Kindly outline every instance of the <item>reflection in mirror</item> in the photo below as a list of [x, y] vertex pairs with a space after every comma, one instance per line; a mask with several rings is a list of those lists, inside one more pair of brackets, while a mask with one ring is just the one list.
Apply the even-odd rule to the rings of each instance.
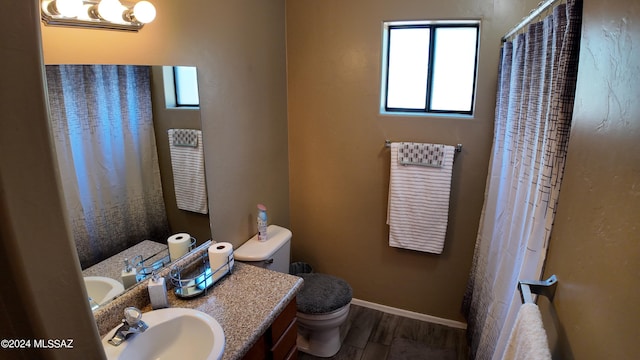
[[[201, 129], [199, 107], [177, 108], [167, 107], [165, 100], [165, 79], [163, 67], [116, 65], [46, 65], [46, 71], [52, 128], [65, 201], [83, 276], [106, 277], [122, 282], [133, 270], [133, 284], [170, 262], [167, 240], [172, 234], [182, 232], [190, 234], [202, 243], [211, 237], [207, 211], [200, 213], [178, 209], [168, 135], [169, 128]], [[129, 263], [129, 273], [125, 268], [125, 261]], [[203, 199], [206, 205], [206, 189]]]

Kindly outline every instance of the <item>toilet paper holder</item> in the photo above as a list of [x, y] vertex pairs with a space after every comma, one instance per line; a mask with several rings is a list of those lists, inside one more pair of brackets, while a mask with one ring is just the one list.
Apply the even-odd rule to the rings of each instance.
[[171, 282], [175, 287], [174, 291], [177, 297], [184, 298], [192, 298], [206, 293], [216, 283], [228, 275], [232, 273], [233, 267], [233, 252], [229, 255], [224, 263], [219, 267], [215, 269], [211, 269], [209, 262], [209, 257], [207, 252], [197, 257], [192, 261], [183, 265], [175, 265], [171, 267], [169, 277]]

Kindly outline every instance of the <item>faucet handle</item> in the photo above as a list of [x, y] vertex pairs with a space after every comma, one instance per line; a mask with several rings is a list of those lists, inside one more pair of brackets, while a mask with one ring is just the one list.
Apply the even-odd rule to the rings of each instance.
[[142, 311], [135, 307], [128, 307], [124, 309], [124, 319], [129, 326], [135, 326], [141, 321], [142, 315]]

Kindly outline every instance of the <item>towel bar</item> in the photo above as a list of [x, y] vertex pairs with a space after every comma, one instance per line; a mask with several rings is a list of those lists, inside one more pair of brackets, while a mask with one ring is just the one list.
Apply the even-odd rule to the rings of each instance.
[[520, 290], [521, 298], [523, 303], [533, 303], [532, 294], [543, 295], [547, 297], [552, 302], [554, 297], [558, 279], [553, 275], [546, 280], [540, 281], [522, 281], [522, 280], [518, 282], [518, 289]]
[[[461, 144], [457, 144], [455, 147], [455, 151], [456, 153], [460, 153], [462, 150], [463, 145]], [[389, 140], [385, 140], [385, 147], [389, 148], [391, 145], [391, 141]]]

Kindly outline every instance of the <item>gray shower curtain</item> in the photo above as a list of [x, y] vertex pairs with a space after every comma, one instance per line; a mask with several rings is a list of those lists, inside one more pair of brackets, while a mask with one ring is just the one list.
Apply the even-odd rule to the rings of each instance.
[[81, 265], [83, 269], [146, 239], [162, 241], [167, 239], [169, 232], [161, 186], [151, 107], [150, 82], [150, 68], [142, 66], [101, 65], [46, 65], [47, 83], [53, 133], [65, 200], [75, 242]]
[[527, 32], [504, 44], [501, 53], [493, 145], [484, 203], [471, 271], [463, 303], [463, 310], [468, 322], [467, 333], [473, 359], [501, 359], [521, 301], [517, 291], [517, 280], [522, 279], [540, 279], [545, 258], [563, 173], [571, 124], [577, 71], [582, 8], [582, 0], [570, 0], [565, 4], [559, 5], [541, 22], [530, 25]]

